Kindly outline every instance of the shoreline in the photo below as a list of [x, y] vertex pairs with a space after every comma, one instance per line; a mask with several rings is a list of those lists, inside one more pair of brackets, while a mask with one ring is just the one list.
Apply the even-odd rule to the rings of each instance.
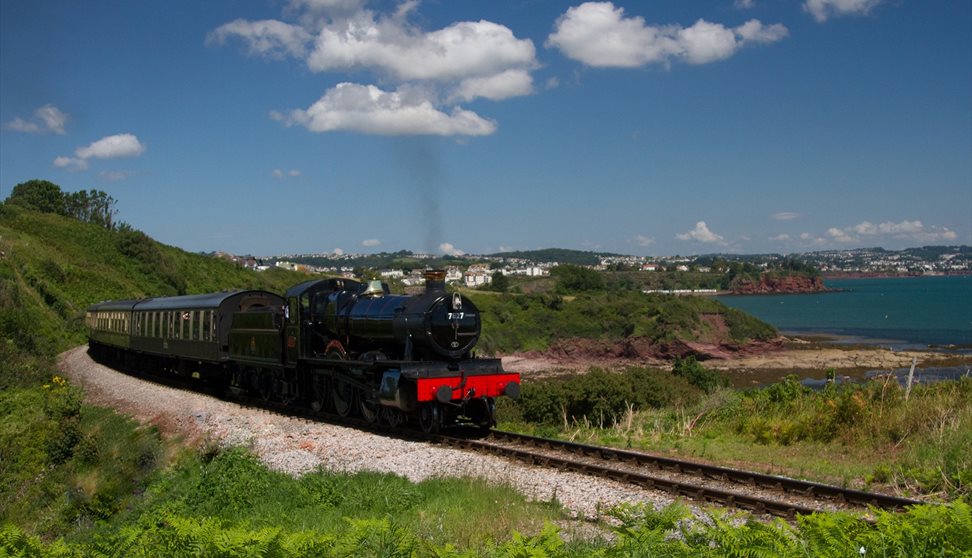
[[[809, 336], [782, 337], [774, 344], [735, 353], [720, 352], [719, 356], [697, 358], [704, 367], [727, 374], [735, 387], [745, 387], [778, 381], [787, 375], [796, 374], [803, 379], [818, 380], [825, 379], [829, 369], [834, 369], [839, 377], [863, 379], [873, 372], [890, 373], [915, 364], [917, 370], [932, 369], [972, 369], [972, 351], [962, 353], [934, 348], [896, 350], [880, 345], [836, 345], [832, 336]], [[526, 352], [501, 356], [503, 365], [507, 370], [521, 372], [527, 379], [585, 373], [594, 368], [617, 370], [636, 366], [670, 369], [673, 361], [659, 358], [632, 358], [585, 355], [569, 356], [555, 356]]]

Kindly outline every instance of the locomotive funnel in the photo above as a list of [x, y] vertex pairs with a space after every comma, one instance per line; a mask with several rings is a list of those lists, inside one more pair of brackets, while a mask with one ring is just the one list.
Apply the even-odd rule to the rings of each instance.
[[445, 290], [445, 271], [440, 269], [435, 270], [431, 269], [425, 271], [426, 291], [429, 292], [437, 292]]

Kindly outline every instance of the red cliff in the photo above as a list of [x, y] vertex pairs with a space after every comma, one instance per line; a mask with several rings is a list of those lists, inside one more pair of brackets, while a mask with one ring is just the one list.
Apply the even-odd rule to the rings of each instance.
[[730, 290], [734, 294], [781, 294], [822, 292], [829, 290], [824, 285], [822, 278], [797, 275], [788, 275], [780, 276], [764, 274], [760, 276], [758, 283], [748, 279], [743, 279], [735, 283]]

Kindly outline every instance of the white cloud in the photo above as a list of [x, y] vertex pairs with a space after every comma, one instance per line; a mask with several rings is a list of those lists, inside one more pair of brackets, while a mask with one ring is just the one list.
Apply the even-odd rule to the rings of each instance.
[[84, 170], [88, 168], [88, 164], [86, 160], [83, 159], [65, 156], [57, 156], [53, 163], [55, 167], [62, 168], [67, 168], [70, 170]]
[[75, 157], [59, 156], [54, 161], [54, 166], [61, 168], [69, 168], [73, 170], [85, 170], [88, 166], [88, 159], [94, 158], [101, 159], [108, 159], [139, 156], [146, 150], [146, 146], [133, 134], [125, 133], [105, 137], [86, 146], [75, 149]]
[[108, 136], [96, 141], [86, 147], [78, 148], [75, 152], [76, 156], [81, 159], [97, 158], [104, 159], [138, 156], [145, 152], [146, 146], [140, 142], [136, 136], [129, 133]]
[[302, 27], [275, 20], [246, 21], [242, 19], [238, 19], [220, 26], [208, 34], [206, 38], [206, 44], [224, 44], [229, 37], [237, 37], [247, 44], [250, 53], [271, 58], [281, 58], [287, 55], [299, 58], [305, 57], [314, 37]]
[[362, 245], [366, 247], [375, 247], [380, 245], [381, 243], [379, 239], [367, 239], [362, 241]]
[[337, 131], [341, 130], [384, 135], [438, 135], [445, 136], [460, 135], [479, 136], [493, 134], [497, 127], [494, 122], [483, 118], [473, 112], [456, 107], [448, 114], [438, 109], [420, 91], [405, 89], [392, 92], [383, 91], [377, 87], [342, 82], [328, 92], [306, 110], [293, 110], [284, 119], [288, 125], [299, 124], [315, 132]]
[[923, 242], [951, 241], [957, 239], [957, 234], [946, 227], [927, 227], [919, 220], [905, 220], [898, 222], [884, 222], [875, 224], [867, 221], [842, 229], [832, 228], [827, 231], [832, 238], [841, 242], [859, 242], [866, 239], [872, 240], [881, 238], [903, 240], [915, 242]]
[[568, 57], [592, 67], [637, 67], [655, 63], [668, 65], [674, 60], [683, 60], [689, 63], [702, 64], [728, 58], [741, 46], [747, 43], [769, 43], [784, 39], [788, 34], [787, 28], [781, 24], [765, 25], [754, 19], [736, 28], [730, 28], [700, 19], [690, 27], [684, 28], [678, 25], [649, 26], [641, 16], [625, 17], [623, 9], [610, 2], [588, 2], [579, 6], [570, 8], [557, 20], [554, 31], [547, 39], [546, 46], [558, 48]]
[[832, 17], [836, 17], [848, 15], [863, 15], [868, 13], [875, 7], [880, 4], [883, 0], [804, 0], [803, 9], [812, 15], [817, 22], [823, 22]]
[[734, 5], [737, 9], [751, 9], [755, 7], [755, 0], [735, 0]]
[[639, 234], [635, 236], [635, 241], [639, 246], [646, 247], [654, 244], [655, 240], [653, 237], [644, 236]]
[[696, 223], [694, 229], [685, 233], [676, 234], [676, 238], [680, 240], [687, 241], [691, 240], [704, 243], [723, 245], [727, 244], [724, 237], [712, 232], [703, 220]]
[[844, 230], [834, 227], [832, 227], [827, 230], [827, 235], [833, 240], [842, 243], [850, 243], [855, 242], [859, 239], [850, 235]]
[[788, 29], [781, 24], [764, 25], [759, 20], [753, 19], [734, 29], [736, 35], [740, 38], [741, 42], [766, 43], [774, 43], [787, 37], [789, 33]]
[[800, 214], [793, 212], [779, 212], [772, 215], [772, 219], [782, 221], [791, 220], [799, 218]]
[[439, 250], [443, 253], [447, 255], [457, 256], [461, 256], [465, 255], [465, 252], [456, 248], [453, 244], [447, 242], [439, 244]]
[[486, 77], [469, 78], [462, 81], [453, 94], [456, 98], [468, 101], [481, 97], [496, 101], [514, 97], [528, 95], [533, 92], [533, 82], [532, 77], [527, 71], [519, 69], [512, 69], [501, 73]]
[[284, 9], [284, 16], [297, 19], [297, 24], [274, 20], [249, 21], [238, 19], [218, 27], [207, 35], [206, 44], [221, 44], [232, 38], [242, 40], [250, 54], [274, 58], [293, 57], [304, 61], [312, 72], [341, 71], [373, 71], [390, 87], [344, 83], [327, 91], [323, 97], [307, 110], [295, 110], [287, 114], [272, 110], [271, 119], [291, 124], [301, 124], [316, 132], [345, 130], [372, 134], [491, 135], [497, 124], [458, 106], [458, 102], [484, 98], [496, 101], [534, 93], [531, 71], [539, 67], [533, 41], [517, 38], [509, 27], [485, 20], [456, 22], [436, 30], [426, 31], [408, 21], [420, 5], [418, 0], [405, 0], [387, 14], [364, 8], [365, 0], [290, 0]]
[[343, 250], [340, 248], [336, 248], [333, 250], [333, 254], [339, 256], [344, 255], [344, 250]]
[[15, 118], [3, 126], [5, 128], [17, 131], [32, 133], [44, 133], [48, 132], [62, 135], [66, 133], [65, 126], [70, 116], [53, 105], [49, 104], [38, 108], [34, 112], [34, 118], [31, 120], [25, 120], [19, 117]]
[[456, 22], [440, 30], [423, 32], [405, 23], [399, 13], [396, 17], [377, 19], [372, 11], [363, 10], [347, 20], [324, 27], [317, 37], [314, 48], [307, 58], [308, 67], [313, 71], [344, 70], [359, 68], [377, 69], [399, 80], [429, 80], [446, 81], [477, 77], [494, 76], [511, 69], [528, 69], [536, 66], [535, 49], [531, 40], [516, 38], [511, 30], [505, 26], [484, 20], [476, 22]]
[[791, 237], [790, 236], [789, 234], [782, 233], [777, 235], [768, 238], [772, 241], [783, 242], [789, 241]]

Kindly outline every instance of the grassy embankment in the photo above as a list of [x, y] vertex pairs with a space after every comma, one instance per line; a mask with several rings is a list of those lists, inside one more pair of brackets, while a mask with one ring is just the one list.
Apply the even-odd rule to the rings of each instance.
[[972, 379], [917, 386], [907, 395], [894, 379], [857, 385], [830, 385], [822, 391], [813, 391], [792, 378], [763, 389], [742, 391], [727, 389], [725, 378], [690, 359], [675, 362], [674, 372], [636, 368], [620, 373], [595, 370], [585, 375], [524, 383], [524, 394], [518, 402], [502, 402], [503, 427], [575, 440], [664, 452], [775, 473], [864, 488], [889, 489], [909, 495], [929, 495], [933, 500], [972, 499]]
[[83, 405], [81, 391], [55, 376], [54, 354], [82, 342], [81, 315], [86, 304], [103, 299], [207, 291], [231, 287], [261, 287], [279, 291], [299, 279], [292, 274], [249, 274], [230, 264], [158, 245], [135, 231], [110, 231], [68, 219], [0, 206], [0, 435], [0, 555], [31, 556], [460, 556], [475, 555], [498, 556], [626, 556], [636, 552], [676, 556], [722, 555], [757, 550], [783, 555], [843, 555], [859, 546], [891, 554], [972, 547], [972, 524], [969, 506], [921, 507], [905, 515], [879, 514], [876, 526], [845, 515], [822, 515], [804, 519], [797, 525], [731, 524], [720, 516], [708, 525], [677, 522], [686, 513], [679, 506], [658, 512], [620, 508], [613, 539], [565, 543], [554, 527], [541, 529], [543, 523], [563, 517], [556, 505], [526, 503], [510, 489], [466, 480], [438, 480], [414, 485], [392, 475], [339, 475], [318, 473], [295, 479], [270, 472], [243, 451], [183, 447], [178, 440], [163, 440], [154, 428], [139, 425], [111, 411]]

